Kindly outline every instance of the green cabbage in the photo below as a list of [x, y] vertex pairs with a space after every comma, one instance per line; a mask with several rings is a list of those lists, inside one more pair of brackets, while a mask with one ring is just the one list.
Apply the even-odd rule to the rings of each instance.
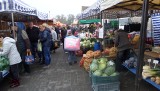
[[106, 68], [104, 72], [109, 76], [115, 72], [115, 67], [109, 66], [111, 67]]
[[96, 63], [92, 63], [90, 66], [90, 70], [94, 72], [95, 71], [98, 69], [98, 65]]
[[96, 76], [101, 76], [102, 72], [103, 71], [97, 70], [92, 74]]

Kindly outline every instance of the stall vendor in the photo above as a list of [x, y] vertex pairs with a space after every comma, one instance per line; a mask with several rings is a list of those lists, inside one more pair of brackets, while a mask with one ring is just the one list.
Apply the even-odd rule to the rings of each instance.
[[115, 38], [115, 46], [117, 47], [118, 51], [116, 60], [115, 64], [116, 62], [116, 69], [118, 72], [122, 71], [122, 64], [128, 57], [130, 53], [131, 45], [128, 38], [128, 34], [123, 30], [119, 29], [116, 33]]

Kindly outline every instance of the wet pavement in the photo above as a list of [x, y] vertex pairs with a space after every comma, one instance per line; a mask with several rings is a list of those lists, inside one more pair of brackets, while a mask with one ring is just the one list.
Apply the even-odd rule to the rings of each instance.
[[[31, 66], [32, 70], [31, 74], [27, 75], [26, 74], [22, 74], [20, 77], [21, 81], [21, 85], [18, 87], [14, 88], [10, 88], [9, 85], [9, 76], [4, 79], [0, 84], [0, 91], [92, 91], [92, 88], [89, 76], [87, 72], [82, 68], [79, 67], [79, 64], [75, 64], [71, 66], [68, 65], [67, 58], [67, 54], [64, 53], [61, 47], [59, 49], [55, 51], [57, 52], [52, 54], [52, 62], [50, 68], [46, 69], [43, 68], [43, 66], [36, 63], [35, 64]], [[119, 91], [136, 91], [134, 90], [135, 86], [135, 75], [129, 72], [124, 72], [121, 77], [121, 84], [120, 86], [121, 90]], [[141, 89], [141, 91], [159, 91], [149, 84], [145, 82], [142, 82]], [[80, 60], [80, 58], [77, 59]]]

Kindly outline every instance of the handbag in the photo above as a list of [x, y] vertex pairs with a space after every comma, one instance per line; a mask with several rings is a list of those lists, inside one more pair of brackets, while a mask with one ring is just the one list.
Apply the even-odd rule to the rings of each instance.
[[54, 41], [54, 46], [53, 44], [54, 48], [55, 49], [56, 49], [60, 47], [60, 42], [61, 41], [58, 40]]
[[32, 52], [27, 52], [27, 55], [25, 57], [25, 63], [28, 64], [33, 64], [34, 62], [34, 58], [32, 54], [30, 53]]
[[42, 52], [42, 44], [39, 40], [37, 46], [37, 48], [38, 46], [37, 51]]

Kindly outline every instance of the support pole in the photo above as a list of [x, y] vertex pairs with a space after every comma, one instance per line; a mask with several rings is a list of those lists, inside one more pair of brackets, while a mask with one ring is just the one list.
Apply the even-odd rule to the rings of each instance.
[[148, 17], [148, 12], [149, 0], [143, 0], [142, 16], [142, 24], [141, 22], [142, 26], [141, 24], [140, 37], [140, 41], [138, 55], [139, 55], [138, 58], [137, 66], [136, 77], [136, 85], [135, 83], [136, 87], [135, 90], [138, 91], [140, 91], [140, 85], [142, 78], [142, 69], [144, 62], [144, 56], [145, 42], [144, 40], [146, 39], [146, 33]]
[[[14, 15], [12, 11], [11, 15], [12, 19], [12, 24], [14, 28]], [[15, 40], [16, 35], [15, 37], [15, 30], [11, 30], [13, 31], [13, 37]]]

